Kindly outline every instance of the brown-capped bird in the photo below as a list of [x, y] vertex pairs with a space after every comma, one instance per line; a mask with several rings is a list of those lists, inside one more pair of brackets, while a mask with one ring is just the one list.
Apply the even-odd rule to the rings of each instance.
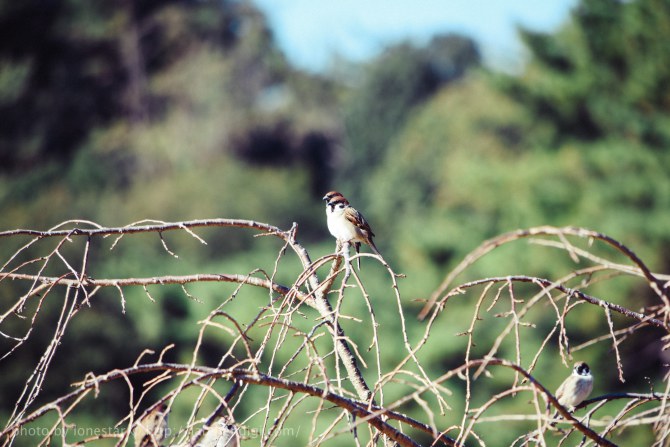
[[[368, 245], [377, 255], [381, 256], [373, 240], [374, 234], [370, 226], [361, 213], [351, 206], [348, 200], [340, 193], [336, 191], [330, 191], [323, 198], [326, 203], [327, 225], [330, 233], [341, 243], [353, 243], [356, 252], [360, 254], [360, 249], [361, 243]], [[360, 257], [359, 259], [359, 269], [360, 267]]]

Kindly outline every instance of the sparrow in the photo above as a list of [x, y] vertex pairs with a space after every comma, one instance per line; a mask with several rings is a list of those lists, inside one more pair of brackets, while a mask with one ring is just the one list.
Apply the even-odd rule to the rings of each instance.
[[[571, 375], [567, 377], [555, 392], [555, 396], [560, 404], [568, 409], [568, 411], [573, 412], [576, 406], [583, 402], [590, 394], [593, 388], [593, 378], [588, 365], [584, 362], [575, 362]], [[559, 414], [557, 409], [550, 420], [555, 420], [548, 425], [553, 427], [557, 426], [555, 421]]]
[[203, 438], [202, 442], [198, 445], [202, 447], [239, 447], [240, 443], [240, 436], [238, 427], [230, 423], [231, 421], [227, 418], [222, 418], [215, 421], [217, 422], [208, 428], [206, 434]]
[[572, 411], [589, 396], [593, 388], [593, 378], [588, 365], [584, 362], [576, 362], [571, 375], [560, 385], [555, 394], [557, 399], [560, 404]]
[[[323, 198], [326, 203], [327, 224], [329, 231], [337, 240], [343, 244], [352, 242], [357, 253], [360, 253], [360, 249], [361, 243], [368, 244], [377, 255], [381, 256], [373, 240], [374, 234], [370, 226], [361, 213], [351, 206], [348, 200], [340, 193], [336, 191], [330, 191]], [[360, 269], [360, 257], [358, 263]]]
[[140, 418], [136, 425], [134, 432], [135, 447], [158, 447], [163, 440], [167, 437], [169, 431], [168, 426], [168, 408], [166, 403], [162, 403]]

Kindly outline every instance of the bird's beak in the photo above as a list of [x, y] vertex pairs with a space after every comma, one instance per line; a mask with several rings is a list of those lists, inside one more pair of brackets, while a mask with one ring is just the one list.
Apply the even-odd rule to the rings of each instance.
[[327, 201], [328, 201], [328, 196], [324, 196], [322, 199], [322, 200]]

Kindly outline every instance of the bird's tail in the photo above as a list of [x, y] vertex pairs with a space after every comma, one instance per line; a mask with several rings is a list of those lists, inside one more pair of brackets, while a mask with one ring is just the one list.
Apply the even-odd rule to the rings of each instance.
[[375, 253], [383, 259], [383, 257], [372, 239], [371, 237], [369, 240], [370, 244], [369, 244]]
[[[376, 255], [378, 255], [383, 261], [383, 257], [372, 239], [373, 238], [369, 238], [367, 243]], [[360, 253], [361, 242], [354, 242], [354, 247], [357, 254], [361, 254]], [[360, 257], [358, 257], [357, 261], [357, 265], [360, 272]]]

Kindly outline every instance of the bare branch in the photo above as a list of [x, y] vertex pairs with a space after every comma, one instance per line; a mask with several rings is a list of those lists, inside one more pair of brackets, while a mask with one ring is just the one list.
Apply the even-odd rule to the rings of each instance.
[[[142, 221], [121, 227], [107, 228], [90, 221], [72, 220], [43, 231], [22, 229], [0, 232], [0, 238], [26, 238], [1, 266], [0, 279], [10, 296], [0, 314], [0, 336], [8, 346], [0, 359], [9, 362], [18, 358], [19, 347], [30, 348], [44, 332], [33, 330], [45, 315], [41, 308], [56, 309], [53, 326], [37, 363], [26, 370], [13, 413], [0, 433], [0, 446], [10, 446], [25, 427], [45, 427], [45, 436], [34, 444], [64, 443], [86, 445], [102, 439], [126, 446], [140, 417], [158, 408], [183, 408], [184, 398], [191, 404], [187, 414], [174, 414], [179, 430], [165, 443], [192, 447], [212, 436], [218, 426], [241, 436], [249, 429], [262, 445], [287, 442], [281, 438], [294, 422], [311, 427], [302, 434], [314, 446], [336, 437], [347, 437], [352, 445], [417, 446], [417, 439], [429, 439], [432, 445], [461, 446], [491, 444], [481, 423], [502, 425], [515, 420], [521, 433], [511, 433], [514, 445], [549, 445], [549, 405], [556, 407], [564, 430], [559, 446], [583, 437], [582, 444], [612, 445], [611, 434], [643, 428], [652, 430], [659, 447], [670, 437], [670, 375], [649, 381], [650, 393], [603, 394], [580, 403], [576, 410], [587, 408], [582, 420], [575, 418], [537, 378], [547, 374], [547, 365], [569, 364], [574, 350], [587, 357], [598, 342], [613, 350], [595, 376], [632, 380], [623, 373], [637, 332], [649, 328], [644, 342], [659, 348], [670, 340], [666, 275], [653, 273], [631, 249], [604, 234], [580, 228], [540, 227], [508, 233], [485, 242], [449, 273], [421, 315], [437, 304], [424, 328], [413, 327], [397, 282], [399, 277], [380, 256], [365, 253], [352, 256], [338, 248], [313, 262], [306, 247], [297, 242], [297, 224], [286, 230], [257, 221], [236, 219], [209, 219], [178, 222]], [[99, 291], [111, 288], [113, 297], [119, 296], [123, 314], [138, 307], [125, 305], [128, 289], [142, 287], [139, 295], [160, 301], [166, 285], [178, 285], [183, 300], [208, 316], [188, 322], [194, 326], [192, 346], [183, 340], [141, 352], [132, 366], [118, 365], [101, 374], [80, 372], [84, 380], [46, 404], [37, 399], [59, 361], [58, 349], [73, 320], [98, 305]], [[121, 256], [120, 251], [100, 253], [97, 238], [111, 237], [111, 248], [144, 240], [133, 235], [152, 232], [162, 248], [157, 255], [180, 260], [166, 233], [177, 230], [203, 244], [208, 242], [194, 231], [206, 227], [242, 228], [278, 242], [276, 251], [267, 258], [266, 269], [252, 267], [245, 275], [233, 272], [124, 277], [92, 277], [102, 256]], [[475, 262], [502, 244], [529, 237], [536, 243], [560, 249], [567, 260], [589, 263], [554, 280], [522, 274], [476, 279], [452, 288], [453, 280]], [[128, 388], [127, 415], [113, 415], [116, 432], [73, 439], [62, 433], [75, 422], [86, 399], [99, 396], [116, 381]], [[602, 299], [591, 294], [594, 287], [620, 277], [630, 277], [656, 293], [653, 304], [642, 308], [613, 296]], [[355, 261], [363, 257], [380, 262], [388, 290], [381, 293], [367, 281], [381, 269], [355, 270]], [[611, 261], [573, 238], [601, 241], [631, 265]], [[597, 323], [597, 333], [574, 335], [575, 309]], [[194, 284], [231, 283], [233, 291], [223, 298], [217, 285], [198, 290]], [[509, 371], [509, 379], [489, 381], [497, 367]], [[447, 302], [456, 295], [474, 293], [473, 299], [454, 302], [445, 313]], [[528, 398], [528, 406], [512, 407], [510, 401]], [[263, 289], [264, 293], [244, 295], [251, 287]], [[624, 400], [623, 405], [608, 405], [613, 400]], [[665, 389], [655, 394], [654, 386]], [[180, 363], [165, 361], [177, 357]]]
[[612, 303], [593, 297], [578, 290], [569, 288], [546, 279], [526, 276], [509, 276], [505, 277], [496, 277], [477, 280], [462, 284], [445, 296], [439, 304], [443, 304], [450, 297], [460, 294], [462, 290], [485, 284], [505, 282], [522, 282], [539, 284], [545, 287], [551, 287], [559, 290], [569, 296], [573, 296], [581, 300], [621, 314], [636, 320], [668, 331], [668, 327], [664, 322], [657, 319]]
[[[524, 238], [540, 236], [557, 236], [564, 240], [566, 235], [589, 239], [600, 240], [615, 248], [631, 260], [639, 269], [657, 295], [661, 297], [666, 307], [670, 305], [667, 293], [668, 285], [659, 280], [639, 257], [630, 249], [618, 241], [604, 234], [578, 227], [560, 227], [542, 226], [528, 229], [509, 232], [486, 241], [466, 256], [462, 262], [448, 274], [438, 288], [434, 291], [429, 300], [420, 313], [418, 318], [423, 321], [433, 306], [448, 289], [455, 278], [476, 261], [491, 251], [505, 244]], [[574, 255], [574, 250], [571, 244], [568, 248], [568, 252]]]

